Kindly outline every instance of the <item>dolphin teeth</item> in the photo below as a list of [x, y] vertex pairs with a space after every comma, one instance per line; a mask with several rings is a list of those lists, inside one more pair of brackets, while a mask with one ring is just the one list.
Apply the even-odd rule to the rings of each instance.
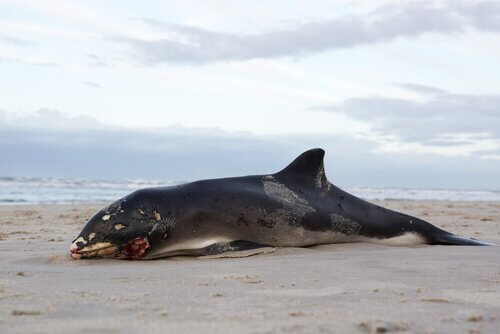
[[85, 247], [78, 251], [80, 252], [80, 253], [96, 251], [100, 250], [114, 246], [112, 243], [108, 242], [101, 242], [88, 246]]

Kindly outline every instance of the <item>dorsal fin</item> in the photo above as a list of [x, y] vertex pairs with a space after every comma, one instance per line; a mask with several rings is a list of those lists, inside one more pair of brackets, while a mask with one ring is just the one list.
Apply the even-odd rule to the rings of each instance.
[[320, 148], [315, 148], [305, 152], [300, 155], [291, 163], [285, 168], [276, 174], [277, 176], [288, 177], [297, 177], [309, 179], [318, 187], [322, 187], [327, 181], [324, 170], [324, 166], [323, 159], [326, 151]]

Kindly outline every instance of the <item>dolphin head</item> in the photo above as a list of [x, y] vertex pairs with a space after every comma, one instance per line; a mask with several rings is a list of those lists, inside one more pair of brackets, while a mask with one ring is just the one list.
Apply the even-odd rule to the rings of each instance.
[[143, 259], [150, 245], [148, 239], [155, 228], [155, 221], [154, 217], [149, 217], [143, 209], [135, 207], [127, 197], [119, 200], [107, 207], [99, 211], [90, 218], [81, 232], [73, 241], [70, 250], [70, 256], [75, 259], [98, 257], [107, 257], [133, 259]]

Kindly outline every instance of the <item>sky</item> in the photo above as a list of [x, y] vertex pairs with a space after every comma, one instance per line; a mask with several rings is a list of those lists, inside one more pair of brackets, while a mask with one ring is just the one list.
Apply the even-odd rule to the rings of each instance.
[[500, 1], [328, 1], [324, 0], [292, 1], [118, 1], [0, 0], [0, 176], [27, 176], [183, 180], [276, 172], [309, 147], [323, 147], [326, 151], [326, 172], [334, 184], [350, 185], [484, 189], [500, 190]]

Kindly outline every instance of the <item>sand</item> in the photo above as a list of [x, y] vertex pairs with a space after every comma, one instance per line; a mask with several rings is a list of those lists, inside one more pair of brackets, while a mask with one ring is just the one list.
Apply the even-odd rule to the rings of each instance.
[[[272, 253], [245, 258], [223, 259], [176, 258], [149, 261], [95, 260], [71, 260], [67, 255], [71, 240], [78, 234], [88, 217], [104, 204], [91, 205], [0, 206], [0, 333], [9, 333], [252, 333], [500, 333], [500, 247], [442, 246], [396, 247], [361, 243], [332, 245], [307, 248], [284, 248]], [[387, 201], [378, 204], [419, 216], [453, 232], [500, 244], [500, 202]]]

